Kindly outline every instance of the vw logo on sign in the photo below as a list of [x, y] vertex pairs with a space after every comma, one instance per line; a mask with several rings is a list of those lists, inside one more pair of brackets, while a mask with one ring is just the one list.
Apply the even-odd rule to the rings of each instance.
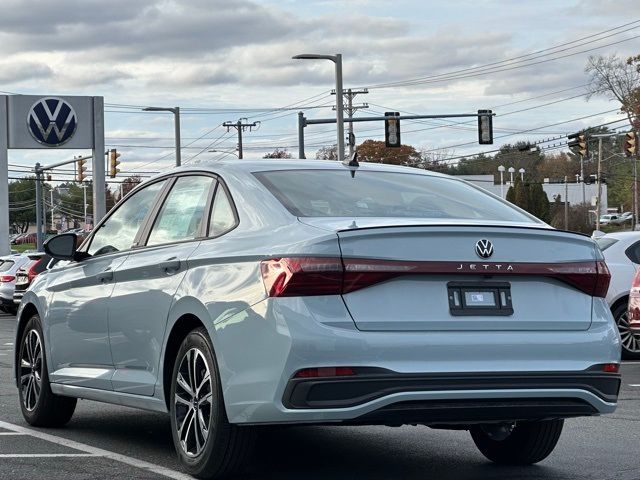
[[475, 250], [478, 256], [482, 258], [490, 258], [493, 253], [494, 248], [490, 240], [482, 239], [477, 241], [475, 246]]
[[64, 144], [72, 138], [77, 128], [77, 121], [76, 114], [72, 106], [62, 99], [54, 97], [46, 97], [37, 101], [31, 108], [28, 114], [27, 122], [29, 131], [34, 139], [41, 144], [52, 147], [56, 147]]

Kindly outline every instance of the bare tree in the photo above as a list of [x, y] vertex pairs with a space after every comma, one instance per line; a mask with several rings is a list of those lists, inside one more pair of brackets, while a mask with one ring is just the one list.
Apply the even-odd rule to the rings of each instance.
[[597, 96], [603, 96], [621, 102], [621, 111], [626, 114], [631, 125], [640, 128], [640, 94], [640, 57], [632, 57], [625, 61], [616, 55], [616, 54], [605, 56], [593, 56], [589, 57], [585, 71], [590, 77], [587, 89], [587, 99]]
[[286, 148], [284, 149], [276, 148], [273, 152], [265, 154], [262, 158], [269, 159], [291, 159], [292, 157], [291, 153], [288, 152]]

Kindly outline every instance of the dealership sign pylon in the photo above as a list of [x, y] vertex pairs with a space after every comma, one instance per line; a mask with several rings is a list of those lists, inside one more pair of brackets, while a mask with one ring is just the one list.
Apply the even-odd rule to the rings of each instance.
[[106, 212], [105, 186], [104, 103], [103, 97], [73, 96], [0, 95], [0, 255], [8, 254], [10, 250], [9, 238], [8, 149], [74, 149], [92, 149], [93, 202], [94, 222], [102, 218]]

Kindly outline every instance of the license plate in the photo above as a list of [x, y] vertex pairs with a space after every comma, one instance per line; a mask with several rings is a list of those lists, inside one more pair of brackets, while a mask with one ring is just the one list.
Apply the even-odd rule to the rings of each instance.
[[480, 283], [460, 282], [449, 282], [447, 285], [450, 313], [455, 316], [506, 316], [514, 314], [511, 295], [510, 284], [506, 282], [484, 282]]

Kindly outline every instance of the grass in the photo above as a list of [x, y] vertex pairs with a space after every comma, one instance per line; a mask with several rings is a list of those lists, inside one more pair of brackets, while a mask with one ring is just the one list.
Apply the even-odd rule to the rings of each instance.
[[17, 251], [18, 253], [22, 253], [29, 250], [35, 250], [35, 244], [33, 243], [27, 243], [23, 244], [11, 245], [11, 249]]

